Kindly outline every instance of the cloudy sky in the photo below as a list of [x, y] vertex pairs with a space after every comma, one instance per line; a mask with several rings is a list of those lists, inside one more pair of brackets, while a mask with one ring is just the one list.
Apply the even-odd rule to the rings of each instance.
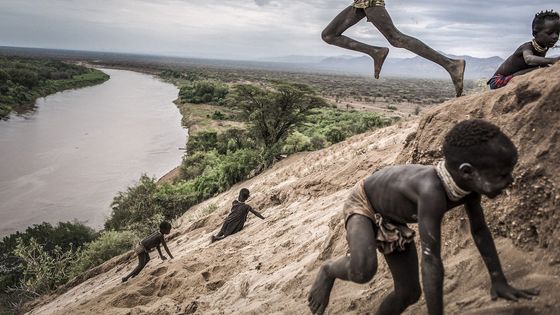
[[[175, 56], [239, 59], [251, 59], [289, 55], [313, 55], [328, 56], [351, 54], [346, 50], [325, 44], [320, 38], [320, 33], [333, 17], [350, 4], [350, 0], [149, 0], [0, 0], [0, 46], [16, 46], [159, 54]], [[386, 0], [386, 7], [397, 27], [404, 33], [417, 37], [436, 49], [452, 54], [465, 54], [481, 57], [497, 55], [505, 58], [521, 43], [532, 38], [530, 27], [534, 13], [546, 9], [560, 10], [559, 0], [491, 0]], [[364, 20], [344, 34], [375, 45], [389, 45], [377, 30]], [[391, 57], [410, 56], [405, 50], [392, 48]]]

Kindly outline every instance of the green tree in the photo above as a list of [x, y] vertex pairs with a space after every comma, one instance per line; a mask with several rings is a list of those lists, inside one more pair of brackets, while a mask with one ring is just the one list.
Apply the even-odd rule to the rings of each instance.
[[283, 142], [295, 127], [302, 123], [312, 108], [327, 106], [326, 101], [317, 95], [312, 88], [305, 84], [277, 82], [269, 89], [265, 89], [252, 85], [244, 84], [236, 85], [228, 103], [241, 109], [243, 118], [248, 122], [250, 130], [254, 138], [263, 147], [263, 159], [267, 167], [279, 153]]

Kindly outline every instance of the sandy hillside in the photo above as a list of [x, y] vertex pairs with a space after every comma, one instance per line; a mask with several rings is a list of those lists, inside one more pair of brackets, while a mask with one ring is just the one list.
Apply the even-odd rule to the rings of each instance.
[[[136, 259], [129, 254], [113, 259], [90, 273], [90, 278], [63, 293], [35, 302], [33, 314], [307, 314], [306, 295], [320, 264], [325, 260], [346, 253], [341, 212], [342, 202], [355, 182], [375, 170], [397, 162], [416, 162], [431, 163], [441, 156], [439, 149], [443, 134], [456, 122], [469, 117], [482, 117], [498, 124], [511, 136], [520, 150], [520, 162], [513, 187], [486, 207], [486, 214], [493, 230], [505, 273], [512, 284], [522, 287], [540, 287], [543, 292], [534, 301], [511, 302], [490, 300], [488, 275], [470, 237], [463, 209], [456, 208], [445, 218], [443, 252], [446, 274], [444, 290], [447, 314], [560, 314], [560, 236], [557, 226], [560, 221], [558, 183], [560, 108], [560, 65], [515, 79], [508, 87], [450, 101], [430, 110], [419, 122], [411, 121], [357, 136], [321, 151], [297, 154], [282, 161], [266, 172], [193, 208], [180, 219], [168, 245], [176, 259], [161, 262], [153, 252], [152, 260], [139, 276], [122, 285], [119, 279], [136, 265]], [[372, 313], [392, 287], [392, 280], [381, 255], [378, 273], [371, 283], [364, 285], [336, 282], [327, 314], [359, 314]], [[249, 203], [264, 214], [266, 220], [262, 221], [251, 215], [244, 231], [209, 246], [210, 235], [216, 232], [241, 186], [248, 188], [254, 193]], [[407, 314], [426, 313], [425, 304], [422, 300], [407, 310]], [[218, 210], [207, 214], [216, 205]]]

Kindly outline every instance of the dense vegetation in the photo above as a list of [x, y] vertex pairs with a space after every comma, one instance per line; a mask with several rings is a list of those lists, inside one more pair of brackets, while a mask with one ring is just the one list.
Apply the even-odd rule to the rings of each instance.
[[320, 149], [343, 140], [352, 135], [393, 123], [395, 119], [382, 117], [378, 114], [341, 110], [330, 105], [312, 88], [306, 84], [268, 81], [258, 85], [222, 83], [199, 75], [183, 74], [168, 71], [161, 75], [180, 86], [179, 105], [184, 116], [192, 118], [195, 113], [205, 121], [199, 123], [205, 127], [191, 133], [187, 146], [187, 152], [180, 167], [180, 176], [175, 182], [160, 184], [153, 178], [142, 176], [136, 184], [119, 193], [113, 200], [111, 213], [104, 226], [104, 231], [97, 233], [78, 223], [62, 223], [54, 227], [46, 223], [7, 237], [0, 244], [1, 255], [0, 268], [9, 272], [0, 279], [5, 299], [16, 305], [23, 299], [50, 291], [86, 270], [130, 249], [133, 243], [150, 232], [164, 219], [171, 220], [181, 215], [191, 207], [230, 188], [234, 184], [260, 173], [276, 161], [291, 153]]
[[8, 305], [17, 306], [21, 301], [52, 289], [69, 279], [65, 271], [66, 267], [61, 269], [60, 262], [69, 262], [66, 258], [74, 256], [77, 249], [96, 238], [97, 234], [94, 230], [80, 223], [74, 222], [66, 222], [53, 226], [47, 222], [27, 228], [25, 232], [19, 232], [5, 237], [0, 243], [0, 288], [2, 288], [0, 295], [4, 306]]
[[179, 96], [181, 101], [189, 103], [199, 104], [204, 103], [222, 105], [225, 103], [225, 100], [228, 93], [228, 89], [226, 85], [218, 82], [206, 80], [196, 81], [183, 85], [180, 89]]
[[57, 61], [34, 59], [27, 59], [12, 57], [0, 57], [0, 118], [6, 118], [13, 111], [21, 111], [27, 108], [32, 108], [36, 99], [60, 91], [72, 88], [77, 88], [97, 84], [103, 82], [108, 79], [108, 76], [100, 71], [80, 66]]

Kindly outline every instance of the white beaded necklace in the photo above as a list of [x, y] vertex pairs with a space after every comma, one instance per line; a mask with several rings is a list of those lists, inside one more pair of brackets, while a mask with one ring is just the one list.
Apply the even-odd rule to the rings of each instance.
[[461, 199], [470, 193], [470, 191], [466, 191], [462, 189], [456, 184], [448, 170], [446, 169], [444, 161], [440, 161], [436, 166], [436, 172], [438, 176], [442, 182], [445, 189], [447, 195], [449, 199], [453, 201], [457, 201]]

